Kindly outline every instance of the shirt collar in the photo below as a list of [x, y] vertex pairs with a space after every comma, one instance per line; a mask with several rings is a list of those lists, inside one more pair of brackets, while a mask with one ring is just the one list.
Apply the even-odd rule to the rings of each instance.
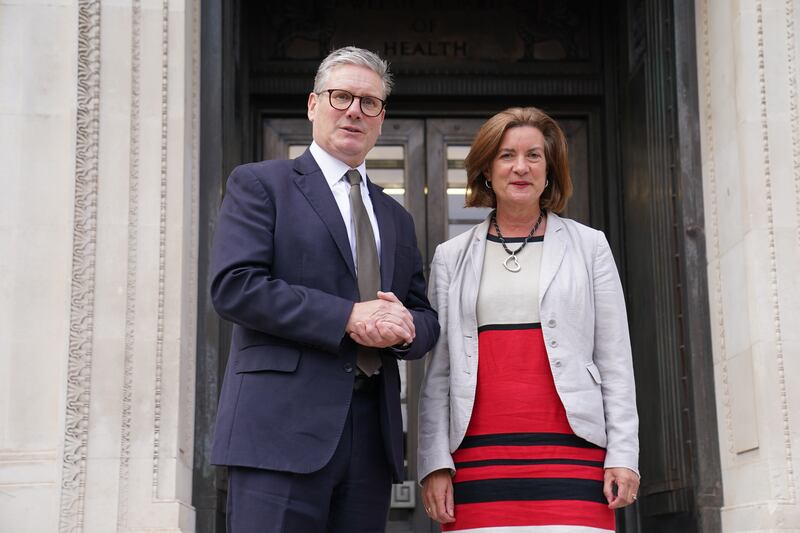
[[[310, 145], [309, 150], [320, 168], [329, 186], [332, 187], [339, 181], [340, 181], [347, 171], [351, 169], [347, 164], [335, 158], [327, 152], [314, 141]], [[362, 183], [366, 184], [366, 166], [364, 161], [359, 166], [355, 167], [360, 173], [362, 177]]]

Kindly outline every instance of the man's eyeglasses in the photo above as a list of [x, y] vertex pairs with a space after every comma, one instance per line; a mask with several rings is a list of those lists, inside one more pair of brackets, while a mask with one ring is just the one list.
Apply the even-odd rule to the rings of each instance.
[[385, 107], [385, 101], [377, 97], [364, 95], [364, 96], [355, 95], [346, 90], [338, 89], [328, 89], [316, 94], [328, 93], [330, 105], [335, 109], [340, 110], [347, 110], [351, 105], [355, 97], [359, 99], [360, 108], [363, 114], [370, 117], [377, 117]]

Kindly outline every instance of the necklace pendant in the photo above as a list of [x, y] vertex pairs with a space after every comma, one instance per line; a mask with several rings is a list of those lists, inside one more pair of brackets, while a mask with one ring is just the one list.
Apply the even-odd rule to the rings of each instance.
[[515, 254], [512, 254], [507, 257], [503, 263], [503, 266], [509, 271], [513, 273], [519, 272], [521, 270], [521, 266], [516, 258]]

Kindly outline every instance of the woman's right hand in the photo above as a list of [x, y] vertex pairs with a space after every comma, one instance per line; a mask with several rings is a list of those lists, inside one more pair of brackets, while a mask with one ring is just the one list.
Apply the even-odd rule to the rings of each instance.
[[426, 512], [430, 518], [440, 523], [450, 523], [455, 521], [454, 509], [453, 486], [450, 469], [441, 469], [433, 472], [426, 476], [422, 482], [423, 487], [422, 496]]

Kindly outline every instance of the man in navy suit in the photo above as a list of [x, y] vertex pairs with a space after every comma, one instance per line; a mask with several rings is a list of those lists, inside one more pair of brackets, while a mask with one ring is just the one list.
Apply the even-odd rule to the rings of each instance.
[[221, 316], [234, 323], [231, 351], [221, 394], [211, 462], [229, 466], [228, 533], [276, 532], [291, 533], [384, 532], [392, 482], [403, 479], [403, 443], [397, 359], [419, 359], [434, 345], [439, 333], [437, 318], [426, 297], [422, 263], [410, 214], [366, 178], [365, 158], [379, 136], [392, 81], [385, 62], [371, 52], [350, 46], [333, 52], [320, 64], [308, 102], [308, 116], [313, 125], [313, 143], [303, 155], [290, 161], [266, 161], [237, 167], [229, 178], [216, 229], [211, 261], [213, 305]]

